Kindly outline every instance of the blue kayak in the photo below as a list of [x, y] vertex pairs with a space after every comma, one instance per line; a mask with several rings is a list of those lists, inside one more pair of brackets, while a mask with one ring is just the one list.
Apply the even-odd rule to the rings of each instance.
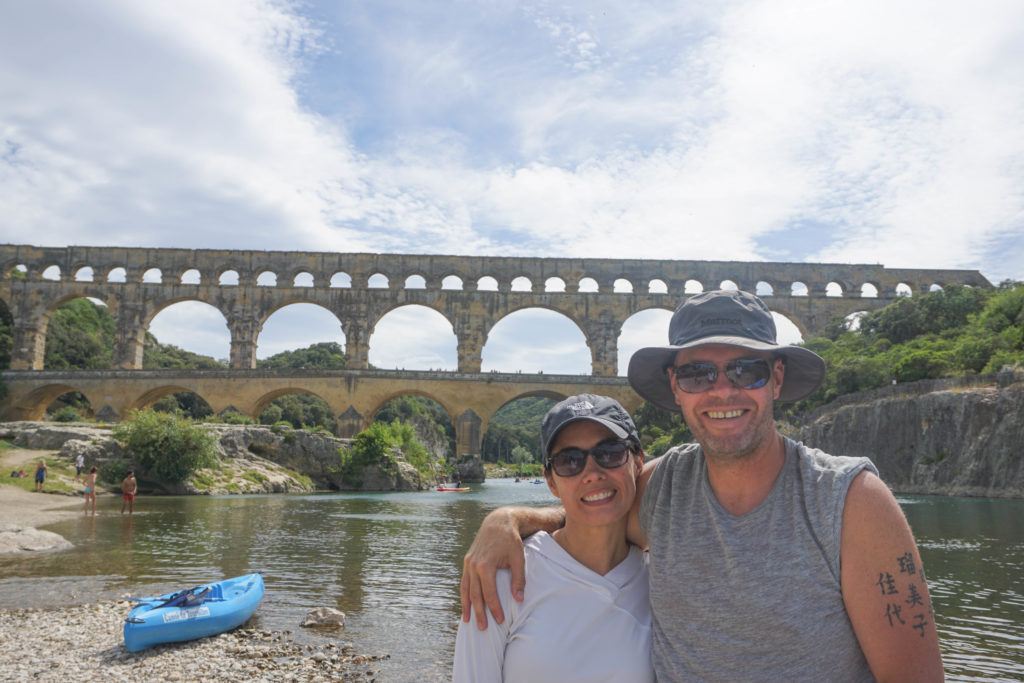
[[252, 616], [264, 594], [264, 583], [261, 574], [249, 574], [160, 596], [138, 599], [140, 604], [133, 608], [125, 622], [123, 633], [126, 649], [133, 653], [161, 643], [186, 641], [213, 635], [238, 627]]

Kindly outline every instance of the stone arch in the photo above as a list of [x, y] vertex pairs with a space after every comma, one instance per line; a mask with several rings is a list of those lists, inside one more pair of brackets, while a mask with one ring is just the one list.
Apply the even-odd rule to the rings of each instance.
[[194, 267], [183, 271], [178, 280], [180, 284], [200, 285], [202, 281], [202, 277], [200, 271]]
[[[57, 298], [48, 305], [38, 320], [38, 328], [41, 342], [38, 348], [39, 354], [32, 366], [41, 369], [48, 369], [45, 364], [45, 356], [46, 340], [50, 331], [50, 324], [53, 317], [61, 307], [79, 299], [84, 299], [104, 308], [116, 323], [118, 315], [118, 303], [116, 298], [111, 297], [109, 301], [105, 299], [109, 294], [94, 291], [88, 282], [77, 283], [85, 286], [78, 289], [66, 292]], [[117, 332], [106, 340], [113, 347]], [[108, 369], [114, 366], [114, 359], [111, 358], [110, 364], [103, 368], [95, 369]]]
[[760, 279], [755, 286], [755, 294], [759, 297], [769, 297], [774, 296], [774, 286], [770, 283]]
[[343, 288], [350, 289], [352, 286], [352, 278], [350, 274], [344, 271], [337, 271], [331, 274], [329, 281], [329, 288]]
[[417, 273], [407, 276], [405, 279], [403, 289], [427, 289], [427, 283], [426, 278], [422, 275]]
[[864, 282], [860, 288], [860, 294], [861, 298], [879, 298], [879, 285], [875, 282]]
[[307, 270], [300, 270], [291, 277], [291, 287], [316, 287], [316, 280], [313, 274]]
[[660, 345], [667, 341], [669, 321], [674, 310], [667, 307], [656, 307], [652, 306], [641, 309], [627, 318], [620, 327], [617, 342], [617, 367], [619, 376], [625, 376], [627, 372], [629, 359], [639, 348]]
[[[553, 404], [568, 397], [560, 392], [547, 390], [521, 392], [507, 399], [500, 405], [496, 406], [490, 414], [482, 416], [480, 431], [481, 440], [480, 449], [482, 457], [487, 448], [492, 448], [498, 452], [496, 460], [500, 461], [502, 457], [502, 437], [493, 434], [492, 430], [495, 426], [495, 420], [499, 413], [508, 406], [524, 399], [539, 398], [550, 400]], [[536, 457], [543, 458], [540, 447], [539, 438], [527, 444], [523, 444]], [[510, 455], [512, 449], [511, 444], [506, 442], [505, 447], [505, 456]], [[539, 436], [540, 426], [539, 420], [535, 427]], [[506, 458], [505, 462], [510, 462]]]
[[63, 274], [59, 265], [55, 264], [51, 264], [43, 267], [40, 274], [40, 279], [44, 280], [59, 281], [63, 281]]
[[448, 274], [442, 278], [441, 285], [441, 290], [463, 291], [465, 279], [455, 274]]
[[830, 281], [825, 288], [825, 293], [826, 297], [845, 297], [845, 291], [842, 285], [835, 281]]
[[913, 297], [913, 290], [911, 286], [904, 282], [900, 282], [895, 285], [894, 291], [894, 297]]
[[[210, 314], [215, 310], [225, 327], [229, 346], [232, 338], [229, 316], [216, 305], [199, 296], [178, 296], [155, 302], [146, 311], [135, 332], [138, 336], [137, 340], [141, 345], [148, 330], [161, 344], [172, 344], [186, 350], [191, 350], [187, 346], [195, 346], [188, 341], [178, 341], [174, 338], [178, 330], [188, 330], [190, 335], [183, 338], [189, 340], [193, 338], [194, 332], [199, 325], [203, 324], [202, 319], [206, 316], [205, 324], [210, 325], [213, 321]], [[203, 305], [199, 307], [188, 306], [187, 313], [180, 308], [174, 313], [161, 317], [173, 319], [179, 317], [179, 322], [168, 325], [168, 329], [174, 331], [169, 334], [165, 331], [160, 334], [152, 331], [154, 320], [174, 307], [188, 303], [194, 303]], [[214, 357], [228, 357], [229, 354]]]
[[342, 323], [335, 312], [319, 301], [300, 297], [291, 297], [277, 303], [274, 307], [267, 310], [265, 314], [258, 322], [258, 329], [255, 340], [258, 348], [267, 346], [267, 338], [262, 336], [268, 333], [273, 336], [277, 334], [274, 318], [283, 315], [288, 318], [294, 311], [287, 310], [294, 307], [312, 307], [316, 309], [315, 315], [320, 319], [315, 325], [320, 329], [312, 329], [313, 324], [308, 316], [306, 326], [303, 330], [304, 342], [297, 346], [291, 346], [287, 349], [282, 349], [261, 355], [265, 358], [285, 350], [293, 350], [307, 347], [312, 344], [324, 341], [338, 341], [334, 339], [324, 339], [320, 337], [325, 331], [328, 324], [334, 324], [334, 334], [342, 338], [342, 347], [344, 348], [345, 335]]
[[159, 284], [163, 284], [163, 270], [158, 267], [149, 266], [143, 268], [140, 281], [143, 283]]
[[635, 291], [634, 283], [630, 279], [623, 277], [619, 277], [614, 280], [612, 287], [612, 291], [615, 293], [625, 293], [630, 294]]
[[684, 294], [698, 294], [704, 292], [704, 285], [700, 280], [694, 279], [688, 279], [684, 284]]
[[799, 281], [793, 281], [790, 286], [790, 295], [796, 297], [804, 297], [809, 296], [809, 289], [806, 283], [798, 280]]
[[388, 276], [382, 272], [378, 271], [370, 275], [367, 279], [365, 285], [369, 289], [390, 289], [390, 280]]
[[658, 278], [654, 278], [648, 282], [648, 286], [647, 289], [648, 293], [652, 293], [665, 294], [669, 293], [668, 286], [664, 279]]
[[[562, 345], [576, 343], [570, 338], [577, 333], [582, 335], [582, 349], [586, 354], [589, 366], [593, 362], [593, 344], [587, 329], [572, 311], [563, 310], [551, 305], [524, 304], [510, 309], [494, 320], [487, 332], [487, 337], [481, 352], [482, 370], [512, 371], [519, 367], [524, 372], [532, 372], [525, 368], [536, 367], [538, 372], [544, 372], [543, 365], [550, 371], [554, 365], [553, 357], [575, 358], [575, 350], [567, 352]], [[509, 366], [487, 367], [498, 364], [510, 355], [519, 359], [510, 370]], [[569, 327], [558, 323], [560, 319], [569, 322]], [[590, 367], [585, 370], [578, 368], [584, 374], [590, 374]]]
[[220, 272], [218, 276], [218, 285], [229, 287], [239, 286], [240, 282], [240, 276], [237, 270], [231, 269], [227, 269]]
[[209, 405], [209, 401], [198, 392], [183, 386], [172, 384], [168, 384], [148, 390], [134, 399], [129, 406], [129, 410], [145, 410], [150, 408], [159, 401], [168, 396], [187, 393], [196, 395]]
[[478, 291], [499, 291], [499, 282], [495, 277], [488, 275], [478, 278], [476, 285]]
[[[439, 307], [421, 303], [395, 303], [380, 313], [369, 327], [369, 348], [370, 364], [383, 368], [396, 367], [394, 362], [399, 356], [397, 349], [411, 345], [408, 351], [404, 351], [400, 354], [403, 361], [401, 368], [426, 370], [441, 367], [458, 368], [458, 340], [453, 321]], [[417, 329], [417, 335], [408, 335], [408, 328]]]
[[79, 391], [75, 386], [64, 383], [55, 383], [36, 388], [28, 394], [22, 397], [20, 401], [21, 419], [29, 421], [41, 421], [45, 416], [47, 407], [52, 404], [55, 400], [66, 393]]
[[544, 292], [566, 292], [566, 281], [562, 278], [557, 276], [553, 276], [546, 279], [544, 283]]
[[509, 285], [510, 287], [510, 291], [517, 292], [532, 292], [534, 288], [532, 280], [525, 275], [519, 275], [512, 278]]
[[123, 283], [127, 282], [127, 270], [125, 266], [120, 266], [114, 265], [107, 270], [102, 279], [106, 282], [117, 283]]
[[277, 287], [278, 283], [278, 277], [275, 271], [263, 269], [257, 274], [256, 281], [256, 287]]
[[95, 278], [92, 266], [84, 265], [73, 270], [73, 279], [78, 282], [92, 282]]
[[578, 292], [592, 292], [596, 293], [600, 291], [600, 287], [598, 281], [592, 277], [587, 276], [581, 278], [578, 284]]

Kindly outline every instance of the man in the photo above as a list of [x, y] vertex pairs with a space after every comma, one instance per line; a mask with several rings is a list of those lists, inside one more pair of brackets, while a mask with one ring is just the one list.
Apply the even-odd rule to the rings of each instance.
[[121, 514], [123, 514], [127, 505], [130, 516], [133, 513], [133, 506], [134, 498], [137, 492], [137, 482], [133, 471], [129, 471], [122, 483], [122, 503]]
[[[660, 409], [680, 410], [698, 443], [679, 446], [646, 465], [639, 484], [642, 499], [632, 510], [629, 539], [640, 546], [649, 546], [654, 667], [659, 680], [941, 680], [943, 676], [937, 633], [918, 551], [901, 510], [868, 459], [831, 456], [779, 435], [773, 419], [773, 401], [796, 401], [816, 391], [824, 377], [824, 360], [805, 348], [777, 344], [773, 317], [760, 299], [743, 291], [714, 291], [691, 297], [676, 310], [669, 327], [669, 346], [642, 348], [629, 361], [630, 386]], [[504, 617], [494, 597], [494, 568], [510, 567], [513, 595], [523, 594], [522, 559], [515, 550], [519, 533], [559, 525], [558, 511], [504, 508], [489, 514], [465, 561], [462, 585], [464, 621], [471, 603], [480, 629], [486, 627], [485, 602], [499, 624]]]
[[76, 458], [75, 462], [76, 472], [75, 481], [79, 482], [81, 478], [82, 472], [84, 468], [84, 454], [79, 453]]

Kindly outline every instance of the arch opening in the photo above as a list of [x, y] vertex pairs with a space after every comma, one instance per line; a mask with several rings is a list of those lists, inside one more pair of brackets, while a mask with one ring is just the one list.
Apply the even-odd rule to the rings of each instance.
[[582, 331], [574, 322], [562, 314], [550, 310], [538, 308], [526, 308], [512, 313], [499, 320], [490, 331], [482, 353], [481, 370], [500, 372], [553, 372], [563, 374], [588, 374], [592, 372], [591, 354]]
[[[457, 339], [451, 322], [436, 310], [422, 305], [405, 305], [391, 310], [378, 321], [369, 340], [369, 363], [374, 367], [389, 369], [422, 370], [455, 370], [457, 366]], [[410, 330], [415, 330], [416, 334], [410, 334]]]
[[282, 307], [273, 312], [264, 323], [257, 338], [257, 367], [292, 367], [296, 368], [315, 367], [345, 367], [344, 351], [346, 339], [339, 320], [333, 313], [320, 305], [309, 303], [294, 303]]

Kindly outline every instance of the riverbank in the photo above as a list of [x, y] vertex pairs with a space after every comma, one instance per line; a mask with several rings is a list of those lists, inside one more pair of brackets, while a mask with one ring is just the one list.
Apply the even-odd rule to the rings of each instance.
[[0, 611], [0, 681], [134, 681], [142, 679], [172, 681], [376, 681], [379, 675], [373, 664], [388, 655], [358, 655], [351, 643], [333, 642], [315, 646], [294, 644], [288, 633], [243, 628], [195, 641], [158, 646], [132, 654], [124, 648], [122, 635], [123, 621], [133, 604], [118, 599], [57, 610], [21, 609]]

